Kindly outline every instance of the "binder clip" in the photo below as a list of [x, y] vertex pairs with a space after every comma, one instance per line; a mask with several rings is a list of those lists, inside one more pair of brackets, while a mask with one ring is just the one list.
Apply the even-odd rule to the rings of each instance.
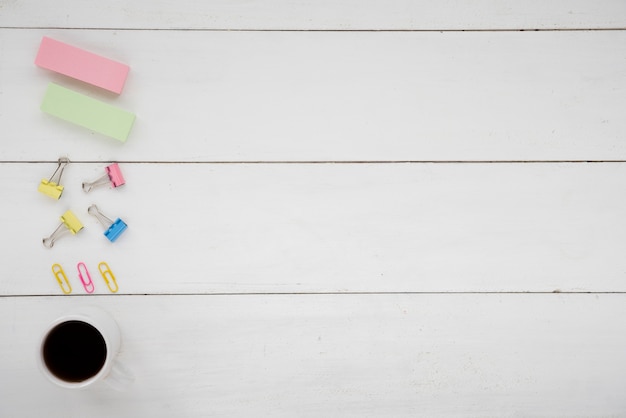
[[94, 187], [98, 187], [106, 185], [110, 183], [113, 189], [114, 188], [121, 186], [125, 184], [125, 180], [123, 176], [117, 162], [105, 167], [106, 174], [96, 180], [92, 182], [83, 182], [82, 185], [83, 191], [86, 193], [90, 192]]
[[61, 177], [65, 168], [71, 161], [66, 157], [62, 157], [58, 159], [58, 165], [56, 169], [52, 175], [49, 180], [42, 179], [38, 187], [38, 191], [54, 199], [60, 199], [63, 192], [64, 188], [60, 183]]
[[107, 229], [104, 233], [105, 237], [111, 242], [115, 242], [119, 237], [127, 228], [127, 224], [119, 218], [113, 221], [101, 213], [95, 204], [92, 204], [88, 209], [88, 213], [96, 217], [101, 224]]
[[43, 245], [47, 248], [52, 248], [56, 240], [60, 237], [64, 235], [68, 232], [74, 235], [84, 228], [79, 219], [74, 215], [74, 213], [69, 210], [63, 214], [60, 218], [62, 222], [56, 229], [49, 237], [43, 239]]

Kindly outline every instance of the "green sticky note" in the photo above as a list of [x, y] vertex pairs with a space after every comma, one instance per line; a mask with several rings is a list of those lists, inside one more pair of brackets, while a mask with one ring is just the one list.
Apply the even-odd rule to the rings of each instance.
[[41, 110], [57, 117], [121, 141], [126, 141], [135, 119], [134, 114], [65, 88], [54, 83], [50, 83], [47, 90], [41, 106]]

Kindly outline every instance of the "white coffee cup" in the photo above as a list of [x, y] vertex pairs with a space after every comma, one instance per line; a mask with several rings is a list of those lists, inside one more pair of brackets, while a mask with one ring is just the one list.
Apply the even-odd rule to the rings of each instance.
[[40, 340], [38, 358], [39, 367], [44, 375], [52, 382], [61, 387], [71, 389], [82, 389], [90, 387], [98, 382], [103, 381], [115, 389], [122, 390], [132, 381], [131, 375], [116, 359], [121, 343], [121, 335], [117, 324], [111, 315], [99, 308], [94, 306], [77, 307], [69, 313], [58, 318], [48, 325]]

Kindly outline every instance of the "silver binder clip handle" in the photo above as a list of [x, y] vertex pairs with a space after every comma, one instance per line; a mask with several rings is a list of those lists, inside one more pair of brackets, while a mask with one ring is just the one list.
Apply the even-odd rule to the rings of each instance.
[[52, 248], [54, 244], [55, 241], [62, 236], [70, 232], [69, 229], [68, 230], [62, 222], [50, 236], [45, 238], [42, 240], [43, 244], [46, 248]]
[[92, 204], [88, 209], [88, 213], [96, 218], [105, 228], [109, 228], [113, 223], [113, 221], [104, 215], [98, 208], [95, 204]]
[[96, 180], [92, 182], [83, 182], [82, 184], [82, 188], [85, 193], [89, 193], [93, 188], [102, 186], [106, 185], [110, 183], [110, 180], [108, 174], [105, 174], [105, 175]]
[[[56, 184], [60, 184], [62, 175], [65, 168], [70, 162], [70, 161], [68, 157], [60, 157], [58, 160], [58, 164], [56, 169], [52, 175], [49, 180], [49, 182], [55, 182]], [[58, 176], [55, 181], [55, 175], [56, 177], [58, 172]]]

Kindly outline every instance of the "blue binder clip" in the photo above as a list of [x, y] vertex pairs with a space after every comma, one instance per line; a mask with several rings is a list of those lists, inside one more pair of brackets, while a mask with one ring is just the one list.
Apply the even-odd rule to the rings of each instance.
[[113, 221], [100, 212], [100, 211], [94, 203], [88, 209], [88, 213], [96, 217], [101, 224], [107, 229], [104, 233], [105, 237], [111, 242], [115, 242], [119, 237], [128, 227], [126, 223], [119, 218]]

